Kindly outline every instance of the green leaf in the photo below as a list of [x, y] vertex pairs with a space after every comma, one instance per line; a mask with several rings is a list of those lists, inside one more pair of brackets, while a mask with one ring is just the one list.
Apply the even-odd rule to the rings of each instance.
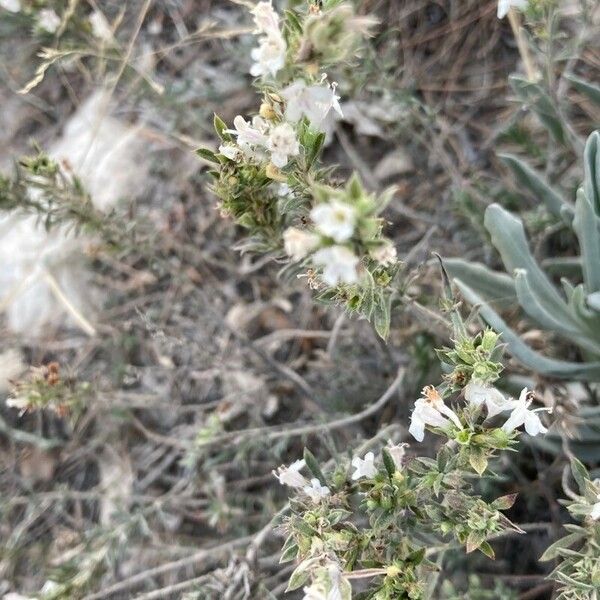
[[590, 200], [581, 188], [577, 193], [576, 210], [573, 225], [578, 237], [580, 244], [586, 290], [589, 293], [600, 291], [600, 218], [595, 214]]
[[225, 131], [227, 127], [226, 123], [216, 114], [214, 114], [214, 118], [213, 123], [215, 131], [219, 138], [223, 140], [229, 139], [229, 135]]
[[544, 562], [558, 558], [560, 555], [560, 550], [570, 547], [583, 537], [583, 533], [572, 533], [556, 541], [547, 548], [539, 559], [539, 561]]
[[586, 196], [590, 202], [596, 215], [600, 218], [600, 132], [595, 130], [588, 138], [585, 146], [584, 155], [584, 191]]
[[570, 74], [565, 74], [565, 78], [572, 83], [574, 88], [578, 91], [583, 94], [594, 103], [600, 106], [600, 87], [592, 84], [574, 75]]
[[487, 301], [491, 302], [500, 310], [514, 306], [516, 295], [513, 280], [509, 275], [502, 273], [492, 271], [480, 263], [471, 263], [462, 259], [454, 258], [444, 259], [444, 264], [448, 272], [451, 277], [460, 279], [483, 296]]
[[548, 358], [536, 352], [527, 346], [521, 339], [506, 323], [491, 306], [484, 301], [479, 295], [460, 280], [456, 278], [455, 283], [459, 288], [465, 300], [478, 307], [480, 315], [486, 323], [496, 331], [502, 334], [503, 341], [507, 343], [511, 354], [518, 360], [538, 373], [551, 377], [571, 379], [582, 381], [600, 381], [600, 362], [577, 363]]
[[508, 510], [513, 506], [518, 494], [514, 493], [515, 494], [510, 494], [500, 497], [493, 501], [491, 505], [493, 509], [498, 510]]
[[540, 121], [550, 133], [553, 138], [561, 144], [565, 144], [567, 138], [566, 133], [563, 127], [561, 118], [557, 111], [551, 98], [539, 83], [533, 82], [517, 75], [513, 75], [509, 77], [509, 83], [519, 98], [534, 111]]
[[314, 163], [319, 156], [322, 148], [325, 141], [325, 134], [322, 132], [320, 132], [312, 138], [307, 148], [307, 155], [306, 157], [307, 169], [311, 169]]
[[563, 196], [546, 181], [544, 177], [519, 158], [511, 154], [498, 154], [499, 158], [508, 166], [516, 177], [518, 182], [527, 188], [537, 200], [542, 200], [546, 205], [549, 211], [557, 217], [562, 219], [565, 212], [571, 219], [574, 213], [574, 209], [572, 205], [564, 200]]
[[485, 540], [485, 536], [482, 532], [478, 531], [471, 531], [468, 536], [466, 542], [466, 552], [470, 553], [479, 548], [483, 544]]
[[326, 485], [327, 482], [323, 473], [314, 455], [306, 448], [304, 448], [303, 457], [305, 461], [307, 467], [312, 474], [315, 478], [319, 479], [321, 485]]
[[586, 487], [586, 482], [589, 481], [590, 477], [589, 473], [584, 465], [578, 459], [573, 457], [571, 460], [571, 470], [574, 478], [578, 485], [581, 494], [584, 495]]
[[568, 312], [568, 307], [552, 283], [541, 269], [530, 252], [522, 221], [504, 209], [496, 203], [489, 205], [485, 212], [484, 223], [491, 235], [493, 243], [500, 253], [504, 264], [508, 272], [512, 272], [516, 269], [524, 269], [528, 274], [529, 281], [537, 296], [551, 314], [560, 315], [568, 321], [572, 320]]
[[204, 159], [215, 163], [220, 164], [220, 162], [213, 151], [206, 148], [200, 148], [195, 151], [197, 155]]
[[376, 331], [383, 340], [386, 340], [389, 334], [391, 319], [391, 298], [389, 295], [379, 294], [377, 299], [373, 307], [373, 315], [372, 320]]
[[493, 560], [495, 559], [495, 553], [493, 549], [490, 544], [486, 541], [483, 541], [480, 545], [478, 549], [485, 555], [489, 558]]
[[469, 462], [473, 469], [481, 476], [486, 471], [488, 464], [488, 460], [486, 455], [484, 451], [480, 448], [471, 448], [469, 455]]
[[383, 463], [389, 478], [392, 479], [393, 476], [397, 469], [396, 468], [394, 461], [387, 448], [383, 447], [381, 453], [382, 451], [382, 457]]

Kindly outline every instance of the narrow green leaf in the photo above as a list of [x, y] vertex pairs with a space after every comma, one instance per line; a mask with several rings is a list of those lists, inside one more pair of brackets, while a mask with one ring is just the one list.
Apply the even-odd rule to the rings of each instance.
[[502, 338], [507, 344], [512, 355], [522, 363], [537, 372], [550, 377], [572, 379], [582, 381], [600, 381], [600, 362], [577, 363], [548, 358], [534, 351], [521, 340], [518, 334], [513, 331], [492, 307], [483, 300], [475, 291], [458, 279], [455, 282], [466, 301], [478, 307], [479, 313], [485, 322], [496, 331], [502, 334]]
[[544, 177], [533, 169], [526, 163], [514, 155], [508, 154], [498, 154], [499, 158], [509, 167], [516, 177], [517, 181], [528, 189], [537, 200], [542, 200], [546, 205], [549, 211], [557, 217], [562, 219], [565, 211], [571, 219], [574, 213], [574, 209], [572, 205], [565, 200], [562, 195], [548, 183]]
[[573, 226], [577, 234], [580, 245], [582, 260], [585, 285], [588, 293], [600, 291], [600, 217], [597, 217], [594, 211], [590, 200], [581, 188], [577, 193], [576, 210]]
[[600, 218], [600, 131], [594, 131], [588, 138], [585, 146], [584, 155], [584, 193], [591, 203], [595, 214]]
[[547, 548], [539, 559], [539, 561], [544, 562], [558, 558], [560, 555], [560, 550], [571, 546], [584, 536], [580, 533], [572, 533], [556, 541]]
[[309, 449], [305, 448], [304, 449], [303, 457], [307, 467], [314, 477], [318, 479], [322, 485], [326, 485], [327, 483], [324, 475], [315, 457]]
[[397, 470], [394, 461], [387, 448], [383, 447], [382, 450], [382, 458], [384, 466], [389, 477], [391, 479], [396, 471]]
[[600, 87], [590, 83], [574, 75], [570, 74], [566, 74], [565, 78], [570, 81], [575, 89], [584, 95], [594, 103], [600, 106]]

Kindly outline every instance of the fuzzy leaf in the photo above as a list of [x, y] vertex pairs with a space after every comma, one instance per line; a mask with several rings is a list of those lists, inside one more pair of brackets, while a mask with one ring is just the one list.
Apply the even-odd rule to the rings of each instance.
[[594, 103], [600, 106], [600, 87], [592, 84], [574, 75], [570, 74], [566, 74], [565, 76], [573, 85], [577, 90], [584, 95]]
[[319, 480], [322, 485], [326, 485], [327, 483], [324, 475], [316, 459], [310, 450], [305, 447], [303, 455], [306, 465], [310, 472]]
[[471, 448], [469, 455], [469, 462], [473, 469], [481, 476], [486, 471], [488, 464], [488, 460], [483, 450], [479, 448]]
[[571, 469], [573, 476], [577, 483], [581, 494], [585, 493], [586, 486], [586, 482], [590, 477], [589, 473], [584, 465], [576, 458], [571, 458]]
[[549, 561], [558, 558], [560, 555], [560, 551], [571, 546], [584, 536], [580, 533], [572, 533], [556, 541], [547, 548], [539, 559], [542, 562]]
[[586, 196], [590, 202], [596, 215], [600, 218], [600, 131], [595, 131], [588, 137], [584, 152], [584, 191]]
[[518, 334], [513, 331], [491, 306], [484, 301], [475, 291], [458, 279], [454, 281], [459, 288], [465, 300], [478, 307], [480, 316], [491, 327], [502, 334], [502, 338], [507, 344], [512, 355], [518, 360], [538, 373], [553, 377], [571, 379], [582, 381], [600, 381], [600, 362], [587, 362], [578, 363], [548, 358], [534, 351], [522, 341]]
[[595, 214], [590, 200], [582, 190], [579, 190], [577, 196], [575, 219], [573, 225], [578, 237], [581, 249], [585, 285], [588, 293], [600, 291], [600, 218]]
[[498, 498], [492, 502], [491, 507], [496, 510], [506, 510], [510, 509], [513, 505], [517, 497], [517, 493], [513, 494], [509, 494]]
[[384, 447], [381, 452], [382, 454], [382, 458], [384, 466], [389, 477], [391, 479], [396, 471], [396, 467], [393, 459], [388, 450]]
[[537, 200], [542, 200], [546, 205], [549, 211], [557, 217], [562, 218], [565, 213], [572, 218], [574, 213], [574, 209], [572, 205], [564, 200], [561, 194], [548, 183], [543, 176], [530, 167], [529, 165], [517, 157], [511, 154], [498, 154], [499, 158], [509, 167], [514, 174], [518, 182], [527, 188]]

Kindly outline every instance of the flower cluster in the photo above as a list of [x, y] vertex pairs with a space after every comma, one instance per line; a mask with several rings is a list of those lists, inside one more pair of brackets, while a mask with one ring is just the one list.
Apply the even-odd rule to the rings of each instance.
[[[431, 549], [432, 541], [442, 552], [452, 538], [464, 547], [467, 553], [478, 550], [492, 559], [495, 553], [489, 541], [493, 536], [524, 532], [503, 514], [514, 502], [515, 494], [488, 501], [476, 494], [474, 472], [481, 476], [487, 471], [489, 460], [499, 451], [513, 446], [521, 424], [531, 436], [546, 431], [536, 412], [531, 410], [532, 395], [524, 389], [518, 400], [508, 399], [488, 382], [475, 379], [453, 389], [446, 383], [438, 389], [428, 385], [416, 404], [411, 418], [410, 433], [421, 442], [426, 427], [447, 439], [434, 459], [414, 456], [407, 451], [407, 444], [390, 442], [377, 452], [367, 447], [348, 460], [340, 457], [332, 470], [322, 469], [313, 455], [306, 449], [304, 458], [274, 472], [280, 482], [294, 490], [290, 516], [283, 526], [288, 536], [283, 549], [282, 561], [297, 560], [298, 564], [290, 578], [288, 590], [304, 588], [305, 600], [329, 598], [352, 598], [352, 580], [369, 580], [366, 597], [382, 600], [398, 598], [427, 599], [428, 580], [436, 565], [428, 559], [437, 551]], [[465, 337], [455, 344], [464, 362], [471, 362], [472, 355], [461, 351], [469, 347], [482, 361], [496, 355], [498, 338], [488, 331], [469, 339]], [[487, 421], [510, 409], [510, 417], [500, 426], [489, 426]], [[443, 393], [465, 399], [451, 407], [444, 402]], [[585, 507], [585, 513], [593, 520], [600, 504]], [[304, 468], [312, 474], [310, 481], [300, 473]], [[375, 446], [379, 443], [373, 440], [366, 445]]]
[[39, 367], [32, 367], [28, 375], [25, 379], [14, 383], [10, 394], [6, 401], [8, 407], [17, 409], [21, 416], [29, 412], [33, 412], [37, 410], [48, 409], [62, 417], [69, 416], [76, 416], [80, 411], [89, 397], [91, 390], [88, 383], [77, 383], [61, 377], [58, 363], [53, 362]]
[[217, 153], [204, 149], [199, 150], [200, 156], [218, 165], [211, 173], [215, 180], [213, 191], [218, 196], [220, 212], [248, 230], [249, 238], [239, 247], [243, 249], [286, 255], [290, 269], [301, 269], [310, 287], [318, 290], [320, 300], [339, 304], [370, 319], [384, 338], [388, 334], [393, 279], [399, 269], [395, 248], [382, 234], [384, 222], [379, 215], [391, 197], [391, 192], [379, 197], [367, 193], [355, 175], [342, 188], [328, 183], [326, 171], [317, 168], [317, 161], [334, 115], [342, 115], [336, 86], [321, 69], [349, 59], [357, 50], [359, 40], [367, 34], [374, 20], [356, 16], [351, 3], [325, 2], [322, 7], [312, 4], [304, 11], [288, 11], [283, 20], [269, 1], [261, 1], [251, 11], [259, 44], [252, 52], [253, 64], [250, 70], [262, 92], [262, 102], [257, 113], [250, 118], [236, 115], [231, 128], [216, 116], [215, 128], [221, 140]]

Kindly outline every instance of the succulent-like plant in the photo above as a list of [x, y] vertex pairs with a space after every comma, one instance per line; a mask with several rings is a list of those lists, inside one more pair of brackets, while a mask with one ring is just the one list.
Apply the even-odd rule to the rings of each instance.
[[[600, 382], [600, 134], [597, 130], [589, 136], [584, 153], [584, 184], [577, 192], [575, 204], [566, 200], [536, 172], [519, 159], [512, 156], [504, 157], [520, 182], [544, 200], [549, 210], [558, 217], [574, 232], [579, 243], [580, 256], [566, 262], [576, 279], [561, 278], [562, 293], [530, 251], [522, 220], [497, 204], [492, 204], [486, 209], [484, 222], [493, 244], [499, 252], [508, 274], [493, 271], [481, 264], [455, 259], [445, 261], [446, 267], [466, 301], [477, 307], [481, 318], [496, 331], [500, 332], [514, 358], [532, 370], [546, 377], [595, 383]], [[525, 316], [545, 330], [562, 338], [577, 349], [579, 360], [565, 360], [549, 357], [532, 349], [499, 313], [505, 308], [519, 306]], [[585, 408], [581, 415], [587, 421], [581, 432], [583, 439], [597, 447], [600, 439], [597, 427], [600, 422], [600, 407]]]
[[[528, 245], [522, 221], [497, 204], [490, 205], [486, 210], [484, 222], [509, 274], [494, 272], [482, 265], [458, 259], [447, 259], [445, 265], [466, 300], [477, 306], [483, 319], [497, 331], [501, 332], [515, 358], [538, 373], [551, 377], [592, 382], [600, 381], [600, 132], [594, 132], [588, 139], [584, 153], [585, 179], [583, 187], [578, 190], [575, 205], [566, 201], [531, 169], [513, 157], [513, 167], [521, 174], [520, 179], [538, 192], [546, 201], [550, 210], [564, 219], [578, 237], [581, 255], [569, 264], [579, 268], [582, 282], [576, 283], [562, 278], [563, 295], [557, 288], [533, 256]], [[497, 310], [517, 303], [528, 317], [546, 330], [563, 336], [580, 348], [582, 360], [578, 362], [551, 359], [532, 350], [502, 318]]]

